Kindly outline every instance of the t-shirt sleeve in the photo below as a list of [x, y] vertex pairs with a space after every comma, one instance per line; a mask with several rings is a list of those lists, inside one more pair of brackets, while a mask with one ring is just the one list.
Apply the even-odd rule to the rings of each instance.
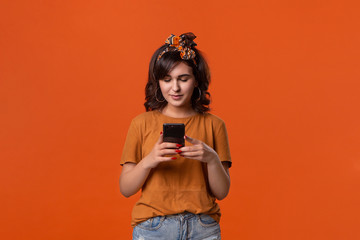
[[141, 142], [141, 138], [139, 128], [134, 120], [132, 120], [127, 135], [124, 146], [120, 163], [122, 165], [129, 162], [138, 164], [136, 163], [140, 162], [142, 154], [142, 150], [141, 146], [142, 146]]
[[231, 167], [232, 162], [231, 160], [230, 149], [229, 145], [228, 136], [225, 124], [222, 120], [215, 128], [215, 150], [217, 153], [222, 163], [223, 162], [229, 162], [229, 167]]

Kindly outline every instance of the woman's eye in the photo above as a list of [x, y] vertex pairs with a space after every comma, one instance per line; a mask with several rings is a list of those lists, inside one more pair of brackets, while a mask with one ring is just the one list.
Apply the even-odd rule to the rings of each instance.
[[178, 79], [183, 82], [189, 81], [188, 80], [188, 78], [184, 78], [182, 79]]
[[170, 82], [172, 80], [170, 79], [163, 79], [164, 82]]

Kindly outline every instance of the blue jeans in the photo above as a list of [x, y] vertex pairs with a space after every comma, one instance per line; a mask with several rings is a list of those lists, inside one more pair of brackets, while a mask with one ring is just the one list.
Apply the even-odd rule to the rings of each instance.
[[133, 230], [133, 240], [217, 240], [221, 239], [220, 231], [220, 227], [218, 223], [211, 217], [207, 215], [203, 214], [196, 215], [191, 213], [182, 213], [182, 214], [162, 216], [151, 218], [145, 221], [138, 224]]

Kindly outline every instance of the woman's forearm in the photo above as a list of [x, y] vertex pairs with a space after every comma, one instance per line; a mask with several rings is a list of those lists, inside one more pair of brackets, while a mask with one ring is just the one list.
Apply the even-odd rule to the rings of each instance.
[[140, 190], [145, 182], [152, 168], [155, 168], [159, 163], [164, 162], [175, 160], [177, 152], [178, 147], [176, 143], [163, 142], [163, 136], [164, 135], [160, 134], [159, 138], [151, 152], [137, 164], [133, 163], [124, 163], [122, 171], [120, 178], [120, 190], [122, 194], [126, 197], [132, 196]]
[[229, 191], [230, 187], [230, 178], [227, 164], [226, 163], [222, 164], [219, 158], [214, 159], [214, 160], [207, 163], [208, 175], [208, 177], [210, 188], [213, 194], [216, 198], [220, 200], [224, 199], [227, 195]]
[[132, 163], [125, 163], [123, 167], [122, 172], [120, 176], [120, 191], [125, 197], [129, 197], [133, 195], [139, 191], [142, 187], [146, 180], [150, 172], [151, 168], [146, 168], [143, 163], [144, 163], [142, 159], [138, 164]]

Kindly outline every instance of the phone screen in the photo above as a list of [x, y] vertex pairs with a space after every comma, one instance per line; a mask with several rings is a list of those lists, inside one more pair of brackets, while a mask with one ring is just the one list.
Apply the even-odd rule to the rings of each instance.
[[163, 124], [163, 141], [166, 142], [176, 143], [181, 145], [184, 146], [185, 144], [184, 135], [185, 137], [185, 125], [183, 124], [182, 124], [167, 123]]

